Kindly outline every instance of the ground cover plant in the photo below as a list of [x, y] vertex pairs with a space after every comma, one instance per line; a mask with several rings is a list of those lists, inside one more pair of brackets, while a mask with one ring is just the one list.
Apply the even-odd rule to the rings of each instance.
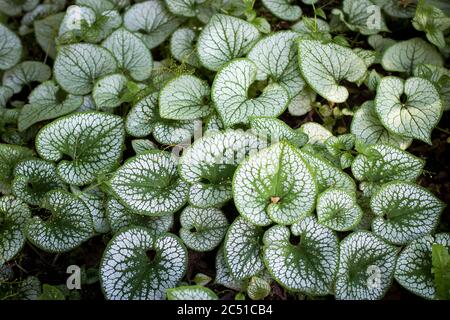
[[450, 299], [450, 216], [447, 205], [450, 199], [449, 143], [450, 77], [450, 4], [443, 0], [301, 0], [148, 0], [0, 0], [0, 299], [125, 299], [198, 299], [305, 300]]

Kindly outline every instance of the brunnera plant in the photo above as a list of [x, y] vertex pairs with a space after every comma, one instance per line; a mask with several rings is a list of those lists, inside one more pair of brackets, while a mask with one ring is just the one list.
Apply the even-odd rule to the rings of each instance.
[[[68, 268], [56, 258], [63, 256], [79, 263], [93, 245], [102, 257], [82, 266], [82, 284], [97, 284], [106, 299], [152, 299], [187, 300], [220, 299], [225, 295], [255, 300], [285, 296], [306, 299], [327, 295], [339, 300], [382, 299], [394, 284], [425, 299], [449, 299], [450, 234], [444, 204], [421, 179], [429, 174], [425, 160], [441, 143], [435, 129], [449, 134], [438, 125], [450, 106], [450, 9], [444, 1], [345, 0], [333, 7], [318, 1], [261, 0], [100, 0], [0, 1], [0, 54], [0, 297], [14, 299], [47, 299], [84, 298], [60, 286], [42, 285], [38, 270], [45, 267], [27, 258], [31, 250], [53, 257], [55, 265]], [[195, 269], [200, 258], [207, 271]], [[416, 150], [418, 144], [428, 155]]]

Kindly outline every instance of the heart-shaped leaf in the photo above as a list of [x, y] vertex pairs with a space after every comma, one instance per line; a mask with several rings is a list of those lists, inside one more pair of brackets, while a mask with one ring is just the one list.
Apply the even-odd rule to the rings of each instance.
[[299, 62], [302, 75], [311, 88], [323, 97], [332, 102], [341, 103], [347, 100], [349, 94], [347, 88], [339, 84], [340, 81], [345, 80], [352, 82], [358, 82], [365, 76], [367, 69], [365, 62], [350, 49], [333, 43], [323, 44], [317, 40], [303, 40], [299, 42]]
[[344, 0], [343, 3], [342, 11], [334, 8], [332, 12], [340, 17], [340, 18], [350, 30], [359, 32], [364, 35], [368, 35], [389, 31], [385, 23], [380, 7], [375, 5], [369, 0]]
[[431, 64], [439, 66], [443, 66], [443, 60], [439, 52], [434, 49], [432, 45], [429, 44], [425, 41], [419, 38], [414, 38], [409, 40], [398, 42], [388, 48], [384, 53], [382, 57], [381, 64], [385, 70], [390, 71], [404, 72], [410, 74], [413, 72], [415, 66], [419, 64]]
[[117, 68], [117, 63], [114, 57], [107, 49], [93, 44], [83, 43], [66, 45], [59, 48], [54, 67], [55, 78], [59, 85], [65, 90], [70, 93], [78, 95], [83, 95], [91, 93], [95, 80], [105, 75], [113, 73]]
[[50, 216], [47, 220], [39, 216], [35, 216], [26, 224], [25, 231], [28, 240], [44, 251], [57, 253], [69, 251], [80, 245], [87, 240], [93, 235], [93, 225], [90, 213], [84, 202], [68, 192], [60, 190], [52, 190], [47, 193], [41, 205], [42, 209], [50, 212]]
[[40, 159], [29, 159], [21, 162], [15, 167], [14, 174], [14, 179], [11, 186], [13, 194], [19, 199], [31, 205], [40, 205], [45, 196], [45, 193], [53, 189], [57, 189], [64, 188], [64, 184], [56, 172], [56, 167], [53, 163]]
[[382, 184], [393, 180], [410, 181], [416, 180], [422, 172], [425, 162], [421, 159], [407, 152], [385, 144], [370, 145], [365, 152], [367, 154], [358, 154], [352, 164], [352, 173], [357, 180], [364, 182], [368, 182], [376, 184]]
[[128, 79], [122, 74], [111, 74], [113, 75], [108, 75], [101, 78], [96, 82], [93, 88], [92, 96], [98, 109], [105, 109], [114, 108], [120, 106], [124, 102], [122, 99], [124, 94], [127, 90]]
[[21, 201], [11, 196], [5, 196], [0, 198], [0, 267], [6, 262], [12, 259], [21, 249], [25, 243], [25, 236], [23, 232], [23, 226], [31, 216], [31, 213], [27, 205]]
[[317, 187], [312, 174], [305, 162], [298, 152], [286, 142], [280, 142], [251, 156], [243, 162], [236, 171], [233, 180], [233, 196], [236, 207], [240, 214], [255, 225], [266, 226], [273, 222], [285, 225], [289, 225], [309, 214], [314, 208], [314, 204], [317, 191]]
[[415, 138], [431, 144], [431, 132], [441, 118], [443, 108], [439, 94], [434, 85], [428, 80], [416, 77], [412, 77], [405, 80], [395, 77], [384, 77], [380, 82], [375, 100], [375, 109], [381, 121], [386, 128], [396, 134], [411, 138]]
[[4, 72], [3, 77], [3, 85], [12, 89], [16, 94], [20, 92], [24, 86], [30, 85], [34, 82], [43, 82], [49, 79], [51, 75], [51, 70], [49, 66], [43, 63], [35, 61], [23, 61], [10, 69]]
[[248, 278], [257, 274], [265, 268], [262, 259], [262, 245], [263, 229], [252, 224], [241, 218], [236, 218], [229, 228], [224, 241], [224, 254], [226, 265], [227, 265], [232, 277], [237, 280], [242, 280]]
[[[99, 173], [109, 171], [117, 164], [122, 152], [122, 146], [124, 139], [124, 131], [122, 119], [120, 117], [103, 113], [90, 112], [75, 114], [58, 119], [43, 127], [36, 136], [36, 150], [43, 159], [51, 161], [58, 162], [57, 171], [61, 178], [68, 184], [80, 185], [84, 185], [94, 180]], [[64, 159], [64, 156], [68, 156], [70, 160]]]
[[135, 226], [145, 227], [152, 235], [157, 236], [165, 234], [172, 227], [174, 219], [172, 214], [170, 214], [159, 217], [144, 216], [126, 207], [112, 197], [106, 204], [106, 212], [108, 220], [111, 226], [111, 230], [115, 233], [123, 228]]
[[134, 80], [141, 81], [148, 79], [152, 73], [153, 65], [153, 59], [150, 51], [145, 44], [139, 37], [125, 29], [121, 28], [112, 33], [102, 44], [102, 46], [109, 50], [113, 54], [117, 61], [118, 68], [127, 74], [129, 74]]
[[216, 276], [214, 281], [215, 283], [237, 291], [241, 291], [243, 286], [243, 281], [236, 280], [232, 275], [230, 270], [228, 266], [225, 261], [224, 252], [223, 246], [221, 246], [217, 252], [216, 257], [215, 263], [216, 271]]
[[366, 101], [361, 106], [354, 114], [351, 125], [351, 131], [358, 139], [367, 144], [372, 144], [383, 143], [388, 144], [405, 149], [411, 144], [412, 140], [413, 139], [400, 136], [391, 132], [384, 127], [377, 114], [375, 109], [375, 105], [373, 101]]
[[158, 216], [174, 213], [184, 205], [187, 199], [188, 186], [185, 182], [180, 180], [178, 175], [175, 157], [170, 152], [155, 150], [137, 156], [129, 159], [115, 173], [110, 182], [111, 188], [118, 198], [129, 208], [143, 215]]
[[168, 300], [219, 300], [218, 296], [211, 289], [198, 285], [193, 285], [191, 286], [181, 286], [167, 290], [167, 296]]
[[327, 189], [331, 187], [340, 189], [345, 190], [351, 193], [355, 192], [355, 184], [352, 178], [347, 174], [335, 166], [329, 161], [323, 157], [317, 154], [315, 154], [306, 150], [303, 150], [299, 153], [308, 165], [311, 171], [314, 175], [317, 186], [318, 193], [320, 193]]
[[[300, 74], [299, 67], [296, 58], [298, 49], [296, 41], [299, 36], [298, 33], [290, 31], [282, 31], [270, 35], [258, 41], [249, 52], [247, 57], [255, 63], [257, 67], [257, 72], [256, 79], [260, 81], [270, 80], [281, 85], [287, 90], [290, 99], [296, 96], [304, 88], [304, 82]], [[278, 63], [273, 63], [275, 59]]]
[[0, 144], [0, 192], [9, 193], [10, 184], [14, 176], [14, 169], [17, 164], [22, 160], [33, 157], [33, 152], [28, 148], [16, 145], [8, 144]]
[[401, 284], [405, 288], [417, 295], [421, 296], [428, 299], [437, 299], [434, 281], [434, 277], [432, 273], [432, 249], [433, 243], [440, 244], [450, 249], [450, 234], [446, 233], [440, 233], [433, 236], [427, 235], [421, 238], [414, 240], [407, 245], [399, 255], [397, 262], [394, 276], [397, 282]]
[[5, 70], [10, 68], [17, 64], [20, 60], [22, 52], [22, 45], [20, 40], [17, 35], [2, 24], [0, 24], [0, 69]]
[[410, 241], [432, 232], [435, 228], [439, 220], [439, 217], [445, 205], [428, 190], [415, 184], [406, 182], [391, 182], [382, 186], [371, 198], [370, 205], [373, 212], [377, 217], [373, 220], [372, 227], [373, 232], [390, 243], [402, 245]]
[[275, 83], [267, 85], [262, 91], [260, 95], [256, 97], [249, 96], [249, 90], [251, 85], [255, 82], [257, 73], [257, 67], [252, 61], [243, 58], [241, 59], [236, 59], [226, 65], [217, 73], [212, 86], [212, 92], [211, 96], [217, 110], [222, 119], [225, 126], [228, 127], [240, 123], [248, 123], [250, 116], [278, 116], [285, 110], [289, 101], [289, 97], [287, 92], [284, 87]]
[[295, 146], [302, 147], [308, 140], [307, 135], [297, 130], [292, 129], [286, 124], [282, 121], [275, 118], [269, 117], [251, 117], [250, 122], [252, 132], [264, 138], [269, 138], [272, 143], [282, 140], [288, 141]]
[[247, 293], [249, 297], [253, 300], [262, 300], [267, 297], [270, 293], [271, 289], [270, 283], [266, 280], [262, 278], [255, 276], [251, 278], [247, 287]]
[[180, 160], [179, 165], [180, 175], [186, 182], [190, 184], [189, 197], [189, 201], [192, 205], [202, 207], [208, 207], [220, 205], [227, 201], [232, 197], [231, 186], [231, 182], [233, 174], [237, 166], [246, 156], [259, 150], [265, 147], [265, 143], [253, 134], [237, 130], [228, 130], [224, 132], [211, 133], [198, 140], [184, 152]]
[[184, 209], [180, 216], [181, 227], [179, 233], [181, 238], [188, 248], [202, 252], [210, 251], [217, 247], [223, 239], [228, 228], [228, 222], [222, 211], [216, 208], [208, 208], [204, 209], [190, 206]]
[[390, 287], [392, 282], [398, 249], [386, 243], [368, 231], [359, 231], [351, 234], [341, 241], [340, 246], [339, 266], [335, 284], [335, 297], [339, 300], [374, 300], [381, 299]]
[[295, 21], [299, 19], [302, 14], [302, 10], [300, 6], [291, 3], [295, 2], [291, 0], [263, 0], [262, 2], [265, 7], [273, 14], [277, 17], [283, 20], [291, 21]]
[[363, 211], [359, 206], [354, 195], [344, 190], [332, 188], [326, 190], [318, 196], [317, 205], [316, 209], [319, 223], [333, 230], [340, 231], [347, 231], [356, 227], [360, 222], [363, 215]]
[[28, 128], [32, 125], [38, 122], [55, 118], [65, 115], [74, 111], [82, 105], [83, 101], [82, 97], [69, 94], [68, 95], [53, 81], [46, 81], [35, 88], [28, 97], [29, 103], [22, 108], [18, 119], [18, 127], [20, 131], [22, 131]]
[[[288, 228], [279, 225], [267, 230], [264, 236], [264, 262], [271, 275], [281, 284], [289, 290], [298, 291], [311, 295], [325, 295], [332, 292], [332, 286], [338, 263], [339, 248], [337, 236], [332, 231], [325, 227], [320, 225], [313, 217], [306, 217], [299, 222], [293, 225], [290, 232]], [[299, 244], [292, 244], [290, 240], [291, 232], [293, 236], [298, 236], [300, 240]]]
[[167, 82], [160, 92], [159, 97], [160, 116], [167, 119], [180, 120], [193, 120], [207, 116], [211, 112], [211, 108], [208, 102], [210, 94], [210, 89], [208, 83], [192, 75], [181, 75]]
[[196, 33], [192, 29], [186, 28], [178, 28], [172, 35], [170, 43], [170, 50], [173, 57], [177, 60], [183, 63], [186, 63], [195, 67], [200, 67], [200, 62], [198, 58], [197, 53], [195, 46], [195, 42], [197, 37]]
[[167, 289], [175, 287], [184, 275], [187, 267], [187, 251], [179, 238], [171, 234], [155, 237], [148, 229], [140, 227], [131, 227], [121, 231], [112, 238], [104, 252], [100, 267], [100, 276], [102, 289], [107, 299], [112, 300], [160, 300], [165, 298]]
[[183, 20], [173, 15], [167, 10], [162, 2], [158, 0], [153, 1], [146, 1], [141, 3], [137, 3], [131, 6], [124, 14], [124, 27], [132, 32], [138, 32], [142, 40], [144, 41], [148, 48], [152, 49], [160, 45], [182, 22]]
[[228, 62], [236, 58], [244, 56], [250, 49], [254, 43], [260, 36], [258, 29], [252, 24], [236, 17], [220, 14], [215, 14], [210, 20], [201, 33], [198, 39], [197, 50], [198, 56], [202, 65], [210, 70], [217, 71], [221, 68]]

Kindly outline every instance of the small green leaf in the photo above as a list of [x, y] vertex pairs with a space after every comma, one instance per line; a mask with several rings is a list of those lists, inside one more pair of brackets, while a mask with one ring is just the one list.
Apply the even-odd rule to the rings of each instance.
[[247, 53], [255, 42], [260, 36], [258, 29], [250, 23], [238, 18], [221, 14], [217, 14], [212, 17], [208, 23], [203, 29], [198, 39], [197, 50], [198, 56], [202, 65], [211, 70], [216, 71], [223, 67], [228, 62], [236, 58], [241, 57]]
[[184, 275], [187, 268], [187, 251], [179, 238], [171, 234], [167, 234], [157, 237], [143, 227], [133, 227], [124, 229], [113, 237], [105, 249], [100, 266], [101, 286], [106, 298], [110, 300], [160, 300], [165, 298], [167, 289], [175, 287]]
[[167, 296], [168, 300], [219, 300], [218, 296], [210, 289], [202, 286], [196, 285], [189, 286], [181, 286], [167, 290]]
[[271, 289], [270, 283], [264, 279], [256, 276], [255, 276], [250, 279], [247, 289], [247, 293], [249, 297], [253, 300], [262, 300], [267, 297], [270, 293]]
[[444, 36], [444, 32], [450, 28], [450, 17], [447, 17], [443, 11], [436, 7], [432, 5], [428, 5], [425, 0], [419, 0], [416, 11], [412, 24], [417, 30], [426, 32], [426, 37], [430, 42], [438, 47], [443, 48], [447, 45], [446, 44]]
[[71, 250], [80, 245], [87, 240], [93, 235], [93, 222], [89, 211], [84, 202], [68, 192], [60, 190], [52, 190], [47, 193], [40, 207], [45, 211], [50, 212], [50, 217], [44, 219], [40, 216], [35, 216], [29, 220], [25, 227], [25, 232], [27, 239], [42, 250], [55, 253], [66, 252]]
[[49, 285], [47, 284], [43, 284], [42, 289], [42, 293], [38, 296], [37, 300], [65, 300], [65, 297], [61, 290], [54, 286]]
[[226, 65], [217, 73], [212, 86], [212, 99], [219, 114], [225, 126], [228, 127], [241, 123], [248, 124], [250, 116], [278, 116], [285, 110], [289, 101], [289, 97], [287, 92], [284, 87], [275, 83], [267, 85], [257, 97], [249, 96], [249, 90], [251, 85], [255, 82], [257, 75], [257, 65], [250, 60], [244, 58], [240, 59], [236, 59]]
[[178, 174], [176, 166], [176, 161], [173, 154], [165, 151], [153, 150], [128, 159], [115, 173], [110, 182], [112, 190], [119, 199], [129, 208], [143, 215], [158, 216], [174, 213], [182, 207], [187, 199], [188, 186], [185, 182], [180, 180]]
[[[326, 295], [331, 293], [333, 281], [338, 265], [339, 246], [337, 237], [331, 230], [318, 224], [314, 217], [306, 217], [291, 227], [291, 233], [287, 227], [277, 225], [266, 231], [264, 235], [264, 262], [271, 275], [281, 284], [289, 290], [298, 291], [311, 295]], [[290, 233], [301, 238], [299, 244], [292, 244], [290, 241]]]
[[216, 208], [207, 208], [205, 209], [188, 206], [181, 212], [180, 219], [181, 227], [179, 233], [181, 238], [188, 248], [202, 252], [211, 251], [220, 244], [223, 239], [228, 228], [228, 222], [222, 211]]
[[279, 142], [251, 156], [243, 162], [236, 171], [233, 180], [233, 196], [236, 207], [242, 216], [255, 225], [266, 226], [273, 222], [285, 225], [289, 225], [307, 215], [313, 210], [317, 189], [312, 173], [299, 153], [287, 143]]
[[27, 205], [21, 201], [11, 196], [0, 197], [0, 267], [6, 262], [12, 259], [22, 248], [25, 243], [25, 236], [23, 232], [23, 226], [28, 221], [31, 216], [31, 213]]
[[405, 80], [395, 77], [390, 76], [382, 78], [377, 91], [377, 95], [375, 99], [375, 109], [381, 121], [386, 128], [396, 134], [411, 138], [415, 138], [431, 144], [431, 132], [441, 118], [443, 108], [439, 94], [434, 85], [428, 80], [416, 77], [412, 77]]
[[432, 232], [435, 228], [439, 220], [439, 217], [445, 205], [428, 190], [412, 183], [404, 182], [391, 182], [382, 186], [371, 198], [370, 205], [373, 212], [377, 217], [373, 220], [372, 227], [373, 232], [385, 240], [391, 243], [401, 245], [408, 243], [410, 241]]
[[[61, 178], [68, 184], [80, 185], [84, 185], [92, 182], [99, 173], [113, 169], [120, 157], [122, 152], [122, 146], [124, 139], [124, 132], [122, 119], [117, 116], [104, 113], [90, 112], [75, 114], [58, 119], [43, 127], [36, 136], [36, 150], [43, 159], [51, 161], [58, 162], [57, 171]], [[69, 156], [70, 160], [63, 159], [64, 155]]]

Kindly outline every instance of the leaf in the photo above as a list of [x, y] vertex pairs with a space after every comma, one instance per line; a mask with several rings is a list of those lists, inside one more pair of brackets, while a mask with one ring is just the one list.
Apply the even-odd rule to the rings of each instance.
[[443, 66], [443, 60], [441, 56], [433, 47], [425, 41], [419, 38], [414, 38], [407, 40], [398, 42], [387, 48], [382, 57], [381, 64], [385, 70], [390, 71], [404, 72], [410, 74], [418, 64], [431, 64], [439, 66]]
[[358, 231], [351, 234], [341, 241], [340, 246], [339, 266], [335, 281], [335, 298], [338, 300], [377, 300], [382, 298], [388, 290], [392, 282], [398, 249], [386, 243], [368, 231]]
[[315, 40], [303, 40], [299, 42], [299, 63], [301, 72], [303, 77], [311, 88], [327, 100], [332, 102], [341, 103], [347, 100], [349, 94], [347, 88], [339, 84], [341, 80], [346, 80], [350, 82], [358, 82], [365, 76], [367, 69], [364, 61], [355, 54], [352, 50], [333, 43], [323, 44], [319, 41]]
[[229, 130], [223, 132], [211, 133], [194, 142], [183, 154], [179, 162], [179, 170], [181, 178], [190, 185], [189, 194], [189, 201], [192, 205], [202, 207], [208, 207], [220, 205], [232, 198], [232, 177], [237, 166], [248, 155], [254, 153], [258, 150], [263, 148], [267, 145], [262, 140], [250, 133], [237, 130]]
[[245, 55], [260, 36], [258, 29], [250, 23], [238, 18], [221, 14], [217, 14], [212, 17], [208, 23], [203, 29], [198, 39], [197, 48], [198, 57], [203, 66], [213, 71], [217, 71], [223, 67], [226, 63], [234, 59]]
[[443, 11], [436, 7], [432, 5], [428, 5], [424, 0], [418, 2], [416, 11], [412, 24], [417, 30], [426, 32], [426, 36], [429, 41], [433, 44], [440, 48], [444, 48], [446, 45], [444, 34], [445, 31], [450, 28], [450, 17], [447, 17]]
[[187, 266], [187, 251], [179, 238], [171, 234], [167, 234], [156, 237], [144, 227], [132, 227], [124, 229], [113, 237], [106, 247], [100, 266], [101, 286], [106, 298], [110, 300], [160, 300], [165, 298], [166, 290], [176, 286], [179, 280], [184, 276]]
[[20, 60], [22, 53], [22, 46], [20, 38], [13, 32], [1, 23], [0, 24], [0, 69], [5, 70], [10, 68], [16, 65]]
[[92, 96], [98, 109], [106, 109], [115, 108], [121, 105], [124, 101], [122, 99], [125, 92], [126, 94], [128, 81], [126, 77], [122, 74], [111, 74], [103, 77], [96, 81], [93, 89]]
[[156, 47], [169, 37], [172, 32], [176, 30], [183, 20], [173, 15], [167, 10], [162, 2], [158, 0], [146, 1], [141, 3], [137, 3], [131, 6], [125, 13], [123, 18], [124, 20], [124, 27], [132, 32], [137, 32], [150, 50]]
[[167, 296], [168, 300], [217, 300], [219, 299], [215, 292], [208, 288], [198, 285], [192, 285], [190, 286], [181, 286], [173, 288], [167, 290]]
[[51, 216], [45, 219], [38, 215], [32, 217], [27, 223], [25, 227], [25, 233], [28, 240], [37, 247], [47, 252], [58, 253], [69, 251], [77, 247], [93, 236], [93, 223], [88, 209], [82, 200], [67, 192], [62, 190], [52, 190], [47, 193], [40, 207]]
[[127, 208], [115, 199], [111, 197], [106, 204], [106, 213], [108, 220], [111, 225], [111, 230], [116, 233], [123, 228], [135, 226], [145, 227], [153, 236], [159, 236], [164, 234], [169, 231], [173, 224], [173, 215], [170, 214], [159, 217], [155, 217], [145, 216]]
[[79, 108], [83, 102], [83, 98], [79, 96], [75, 96], [70, 94], [66, 94], [53, 80], [44, 82], [35, 88], [28, 97], [29, 104], [27, 104], [21, 109], [18, 120], [18, 128], [20, 132], [25, 130], [34, 124], [45, 120], [54, 119], [72, 112]]
[[161, 117], [168, 119], [179, 120], [192, 120], [206, 116], [211, 112], [211, 108], [208, 102], [210, 94], [210, 89], [207, 82], [191, 75], [181, 75], [167, 82], [161, 90], [159, 96], [159, 105]]
[[26, 204], [12, 196], [4, 196], [0, 198], [0, 265], [2, 265], [13, 258], [22, 248], [25, 243], [25, 236], [23, 232], [23, 226], [31, 216], [31, 212]]
[[403, 245], [422, 236], [432, 232], [438, 224], [440, 215], [443, 210], [445, 205], [428, 190], [415, 184], [406, 182], [391, 182], [382, 186], [372, 197], [369, 205], [376, 216], [372, 223], [372, 228], [373, 232], [385, 240], [394, 244]]
[[413, 72], [414, 76], [420, 77], [428, 80], [433, 82], [441, 97], [442, 102], [444, 111], [450, 110], [450, 72], [448, 69], [434, 65], [426, 64], [420, 64], [415, 67]]
[[39, 20], [35, 20], [33, 23], [35, 36], [36, 40], [44, 52], [53, 59], [55, 59], [57, 53], [55, 39], [59, 32], [59, 27], [64, 17], [65, 13], [64, 12], [60, 12], [55, 14], [51, 15]]
[[234, 221], [230, 226], [225, 237], [224, 244], [224, 255], [226, 264], [228, 267], [232, 277], [236, 280], [242, 280], [258, 274], [258, 273], [264, 269], [264, 265], [262, 259], [262, 245], [263, 229], [248, 222], [245, 219], [238, 217]]
[[151, 150], [158, 149], [157, 147], [152, 141], [144, 139], [135, 139], [131, 141], [132, 147], [136, 154], [144, 153], [145, 152]]
[[[259, 81], [269, 80], [279, 84], [285, 88], [289, 95], [290, 100], [300, 92], [304, 86], [304, 82], [301, 77], [298, 64], [295, 59], [298, 53], [296, 41], [298, 37], [298, 33], [291, 31], [277, 32], [259, 40], [248, 53], [247, 58], [255, 63], [257, 67], [257, 72], [256, 79]], [[273, 63], [275, 59], [278, 63]]]
[[302, 124], [300, 128], [300, 131], [304, 133], [308, 136], [308, 144], [315, 145], [315, 144], [320, 145], [324, 144], [325, 140], [334, 135], [327, 129], [321, 125], [315, 122], [307, 122], [303, 124]]
[[294, 31], [304, 34], [308, 34], [317, 32], [326, 34], [330, 32], [330, 28], [327, 22], [319, 18], [314, 19], [309, 17], [303, 16], [301, 20], [292, 25], [291, 28]]
[[21, 160], [33, 157], [33, 152], [28, 148], [16, 145], [8, 144], [4, 144], [0, 143], [0, 192], [8, 193], [9, 187], [14, 175], [14, 168]]
[[414, 181], [421, 175], [425, 162], [421, 159], [407, 152], [385, 144], [370, 145], [364, 154], [358, 154], [352, 164], [352, 172], [355, 178], [360, 181], [378, 185], [391, 181], [397, 180], [406, 181]]
[[387, 14], [392, 17], [399, 18], [413, 18], [416, 8], [416, 0], [405, 2], [400, 2], [396, 0], [372, 0], [373, 3], [382, 7], [383, 11]]
[[299, 220], [307, 215], [313, 210], [317, 189], [312, 173], [302, 157], [292, 146], [285, 142], [279, 142], [251, 156], [243, 162], [236, 171], [233, 180], [233, 196], [236, 207], [241, 215], [253, 224], [260, 226], [268, 226], [273, 222], [285, 225], [289, 225]]
[[51, 70], [49, 66], [43, 63], [35, 61], [23, 61], [12, 68], [8, 70], [3, 73], [3, 86], [13, 89], [14, 93], [16, 94], [20, 92], [25, 85], [30, 85], [34, 82], [43, 82], [49, 79], [51, 75]]
[[8, 16], [18, 16], [22, 14], [23, 10], [27, 11], [31, 10], [38, 5], [39, 1], [35, 0], [25, 0], [20, 3], [17, 3], [11, 0], [4, 0], [0, 2], [0, 11], [4, 14]]
[[54, 286], [52, 286], [47, 284], [43, 284], [42, 288], [42, 292], [37, 298], [37, 300], [47, 300], [45, 301], [54, 300], [65, 300], [65, 297], [61, 290]]
[[359, 32], [364, 35], [376, 34], [380, 32], [388, 32], [389, 30], [386, 25], [380, 7], [374, 4], [369, 0], [344, 0], [342, 10], [336, 9], [332, 10], [333, 14], [338, 15], [340, 19], [350, 30]]
[[314, 176], [317, 186], [317, 190], [319, 194], [329, 188], [338, 188], [346, 191], [354, 194], [355, 188], [355, 184], [352, 178], [347, 174], [335, 166], [329, 161], [322, 156], [318, 154], [314, 154], [306, 150], [301, 150], [300, 154], [309, 167]]
[[317, 211], [318, 222], [323, 225], [333, 230], [340, 231], [347, 231], [356, 227], [360, 222], [363, 215], [363, 211], [359, 206], [354, 195], [344, 190], [331, 188], [325, 191], [318, 196], [316, 211]]
[[260, 95], [256, 97], [249, 96], [248, 92], [252, 84], [256, 81], [257, 67], [252, 61], [243, 58], [241, 59], [236, 59], [226, 65], [217, 73], [212, 86], [212, 92], [211, 96], [217, 111], [221, 117], [226, 128], [239, 123], [248, 123], [250, 116], [278, 116], [285, 110], [289, 101], [289, 97], [287, 91], [281, 86], [275, 83], [267, 85], [262, 91]]
[[153, 131], [153, 136], [158, 143], [173, 146], [181, 144], [182, 145], [189, 144], [196, 128], [197, 121], [177, 121], [160, 119], [155, 125]]
[[173, 213], [179, 210], [185, 203], [187, 199], [188, 186], [185, 182], [180, 180], [177, 171], [175, 157], [170, 152], [155, 150], [130, 158], [115, 172], [113, 177], [110, 182], [112, 190], [121, 202], [131, 209], [143, 215], [156, 216], [160, 216]]
[[117, 61], [117, 65], [120, 70], [126, 74], [129, 74], [135, 81], [142, 81], [148, 79], [152, 73], [153, 65], [153, 60], [151, 52], [140, 38], [122, 27], [111, 34], [102, 44], [102, 46], [109, 50], [113, 55]]
[[202, 7], [206, 5], [204, 4], [206, 0], [166, 0], [164, 1], [169, 11], [175, 15], [177, 15], [187, 17], [195, 17], [198, 13], [201, 7]]
[[29, 159], [21, 162], [15, 167], [14, 174], [14, 179], [12, 182], [12, 192], [17, 198], [31, 205], [40, 205], [45, 196], [46, 193], [51, 190], [64, 188], [65, 185], [56, 173], [56, 167], [53, 163], [40, 159]]
[[88, 207], [93, 224], [93, 230], [99, 234], [103, 233], [107, 233], [111, 231], [111, 227], [107, 218], [106, 213], [106, 209], [104, 204], [106, 200], [106, 197], [104, 193], [99, 190], [101, 189], [94, 187], [95, 188], [89, 187], [82, 191], [78, 190], [74, 191], [72, 186], [72, 192], [78, 196], [85, 204]]
[[247, 293], [249, 297], [253, 300], [262, 300], [267, 297], [270, 293], [271, 289], [270, 283], [264, 279], [259, 277], [253, 276], [250, 280], [247, 289]]
[[[264, 262], [269, 272], [274, 278], [278, 282], [284, 287], [289, 290], [302, 292], [309, 295], [325, 295], [332, 292], [332, 284], [337, 268], [339, 251], [338, 240], [335, 234], [330, 230], [322, 226], [312, 217], [306, 217], [291, 227], [291, 233], [287, 227], [277, 225], [266, 231], [264, 238]], [[300, 238], [300, 242], [296, 245], [291, 243], [290, 238], [291, 234]]]
[[282, 140], [292, 143], [292, 145], [300, 147], [307, 143], [308, 138], [307, 135], [297, 130], [292, 129], [286, 124], [282, 121], [275, 118], [269, 117], [251, 117], [250, 120], [250, 125], [253, 133], [263, 138], [269, 138], [272, 143]]
[[70, 93], [78, 95], [84, 95], [91, 92], [95, 80], [105, 75], [113, 73], [117, 68], [117, 63], [114, 57], [107, 49], [96, 45], [85, 43], [76, 43], [78, 44], [67, 45], [60, 47], [55, 61], [54, 70], [55, 79], [63, 89]]
[[24, 280], [20, 282], [18, 290], [19, 294], [17, 298], [21, 300], [37, 300], [39, 296], [40, 296], [42, 291], [41, 288], [41, 284], [38, 278], [34, 276], [29, 276], [24, 279]]
[[384, 77], [380, 82], [375, 100], [375, 109], [381, 121], [386, 128], [396, 134], [421, 140], [431, 145], [431, 132], [438, 123], [441, 117], [443, 109], [439, 94], [433, 84], [428, 80], [416, 77], [412, 77], [405, 80], [395, 77]]
[[209, 208], [203, 209], [189, 206], [184, 209], [180, 215], [180, 219], [181, 227], [179, 233], [181, 238], [188, 248], [197, 251], [204, 252], [211, 251], [220, 244], [223, 239], [228, 228], [228, 222], [221, 210], [214, 208]]
[[385, 128], [378, 117], [375, 109], [375, 105], [373, 101], [366, 101], [361, 106], [354, 114], [351, 125], [351, 131], [356, 137], [358, 139], [367, 144], [375, 144], [382, 143], [405, 149], [411, 144], [412, 140], [411, 138], [406, 138], [393, 133]]
[[173, 57], [177, 60], [182, 63], [186, 63], [193, 66], [197, 68], [200, 67], [200, 62], [198, 58], [196, 49], [195, 44], [197, 37], [196, 33], [192, 29], [186, 28], [178, 28], [172, 35], [170, 42], [170, 51]]
[[289, 113], [293, 116], [301, 116], [306, 114], [312, 110], [311, 104], [315, 101], [316, 97], [316, 93], [308, 87], [306, 87], [292, 98], [288, 105], [288, 109]]
[[78, 113], [60, 118], [43, 127], [36, 136], [36, 149], [39, 155], [44, 159], [49, 161], [58, 162], [57, 171], [60, 176], [66, 183], [76, 185], [84, 185], [93, 181], [99, 174], [107, 172], [115, 167], [122, 153], [122, 145], [124, 141], [124, 132], [123, 123], [120, 117], [104, 113], [90, 112]]
[[450, 263], [450, 257], [448, 251], [448, 239], [447, 241], [447, 247], [441, 246], [443, 245], [433, 244], [432, 253], [432, 257], [433, 265], [432, 272], [434, 273], [435, 283], [438, 298], [444, 300], [448, 300], [450, 295], [449, 281], [450, 277], [449, 269]]
[[434, 278], [432, 272], [432, 246], [442, 245], [446, 252], [447, 250], [446, 246], [450, 246], [450, 239], [449, 234], [441, 233], [434, 237], [427, 235], [421, 238], [411, 241], [403, 250], [398, 257], [394, 276], [397, 282], [401, 284], [405, 288], [415, 294], [428, 299], [436, 299], [436, 292]]
[[295, 21], [300, 18], [302, 14], [302, 10], [300, 6], [291, 4], [295, 1], [289, 0], [263, 0], [262, 2], [265, 7], [274, 15], [280, 19], [290, 21]]
[[243, 286], [243, 281], [236, 280], [231, 274], [230, 270], [225, 261], [224, 252], [223, 246], [221, 246], [217, 252], [215, 261], [216, 275], [214, 282], [215, 283], [240, 292]]

